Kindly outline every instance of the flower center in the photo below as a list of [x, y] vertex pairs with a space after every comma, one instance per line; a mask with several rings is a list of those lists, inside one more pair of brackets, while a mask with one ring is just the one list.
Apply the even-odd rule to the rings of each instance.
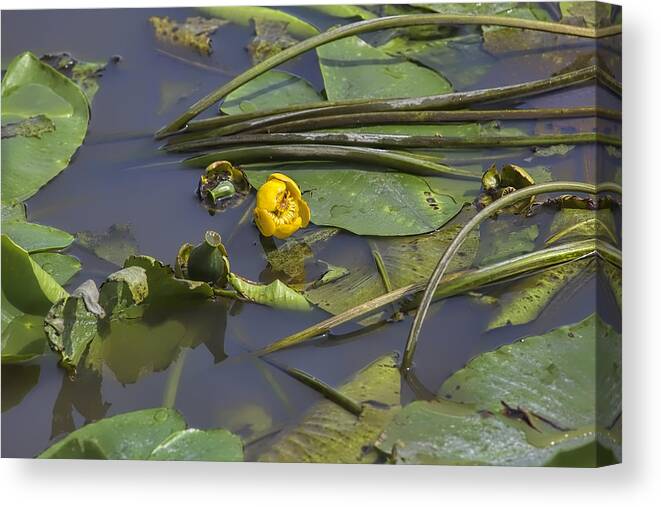
[[295, 199], [293, 199], [289, 191], [285, 191], [279, 199], [275, 211], [270, 212], [274, 220], [277, 225], [288, 224], [292, 223], [297, 218], [299, 214], [298, 206]]

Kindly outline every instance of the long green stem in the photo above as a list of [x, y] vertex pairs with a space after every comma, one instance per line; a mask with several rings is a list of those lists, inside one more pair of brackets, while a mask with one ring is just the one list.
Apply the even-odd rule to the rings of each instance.
[[171, 144], [164, 147], [169, 152], [192, 152], [220, 147], [248, 145], [262, 146], [266, 144], [275, 145], [296, 145], [311, 144], [405, 149], [410, 148], [446, 148], [446, 149], [547, 146], [561, 144], [583, 144], [600, 143], [621, 147], [621, 139], [603, 134], [591, 132], [554, 135], [494, 136], [477, 136], [472, 138], [433, 136], [416, 136], [366, 133], [330, 133], [312, 132], [306, 133], [245, 134]]
[[[334, 115], [361, 115], [373, 112], [411, 111], [429, 109], [440, 110], [455, 109], [486, 102], [534, 95], [577, 85], [594, 79], [621, 95], [621, 85], [603, 70], [595, 66], [589, 66], [585, 68], [544, 79], [500, 87], [423, 97], [415, 101], [404, 99], [357, 99], [289, 105], [285, 107], [238, 114], [227, 115], [192, 121], [182, 130], [174, 133], [185, 134], [185, 139], [192, 139], [194, 132], [203, 131], [213, 135], [227, 135], [259, 128], [288, 121]], [[419, 105], [421, 99], [423, 106]]]
[[[582, 258], [588, 255], [592, 255], [597, 251], [611, 261], [616, 260], [618, 255], [615, 248], [605, 244], [597, 247], [594, 240], [590, 239], [563, 244], [526, 254], [485, 267], [453, 273], [444, 277], [434, 295], [434, 299], [446, 298], [515, 276]], [[256, 353], [260, 356], [290, 347], [319, 336], [338, 326], [369, 314], [402, 298], [420, 293], [428, 284], [424, 282], [404, 286], [329, 318], [306, 329], [277, 341]]]
[[359, 34], [378, 30], [426, 25], [487, 25], [511, 27], [589, 38], [604, 37], [621, 33], [621, 25], [596, 29], [542, 21], [494, 16], [470, 16], [431, 14], [406, 15], [372, 19], [349, 24], [332, 29], [302, 41], [290, 47], [254, 66], [198, 101], [169, 125], [159, 130], [156, 135], [160, 137], [183, 127], [187, 122], [230, 93], [246, 83], [271, 69], [296, 57], [310, 50], [340, 39]]
[[264, 163], [274, 161], [344, 161], [396, 169], [414, 174], [431, 175], [438, 175], [468, 179], [478, 180], [482, 177], [474, 172], [451, 167], [420, 157], [406, 153], [359, 147], [320, 145], [289, 145], [283, 146], [271, 145], [224, 149], [190, 158], [184, 161], [186, 165], [197, 167], [205, 167], [214, 161], [226, 160], [234, 164]]
[[463, 243], [468, 237], [471, 231], [497, 211], [539, 194], [557, 192], [580, 192], [592, 194], [604, 191], [609, 191], [621, 193], [621, 187], [614, 184], [602, 184], [598, 186], [587, 183], [564, 181], [553, 182], [533, 185], [515, 191], [500, 198], [477, 213], [461, 230], [447, 248], [434, 269], [422, 297], [421, 302], [411, 327], [404, 352], [401, 369], [406, 372], [411, 369], [418, 337], [428, 310], [434, 296], [435, 292], [451, 261]]
[[570, 108], [512, 109], [432, 111], [404, 111], [384, 112], [316, 117], [305, 120], [289, 121], [266, 127], [250, 130], [251, 133], [287, 133], [317, 130], [349, 126], [354, 127], [391, 124], [432, 124], [469, 121], [511, 120], [592, 117], [616, 120], [621, 120], [621, 112], [607, 109], [591, 107], [575, 107]]
[[[480, 104], [486, 102], [525, 97], [581, 84], [597, 78], [601, 75], [598, 68], [594, 65], [548, 78], [506, 86], [419, 97], [384, 99], [367, 99], [319, 103], [314, 105], [298, 105], [279, 111], [267, 111], [256, 117], [242, 119], [242, 115], [231, 115], [191, 122], [181, 135], [181, 139], [190, 140], [201, 136], [194, 131], [205, 130], [205, 135], [228, 135], [289, 121], [313, 118], [321, 116], [360, 115], [372, 112], [416, 111], [433, 110], [463, 109], [470, 105]], [[219, 123], [218, 128], [213, 128], [214, 123]]]

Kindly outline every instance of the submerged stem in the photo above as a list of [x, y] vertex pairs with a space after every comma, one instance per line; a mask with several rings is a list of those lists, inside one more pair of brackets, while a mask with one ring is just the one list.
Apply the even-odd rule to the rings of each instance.
[[[597, 252], [608, 260], [617, 263], [619, 252], [612, 246], [589, 239], [559, 245], [519, 256], [484, 267], [453, 273], [444, 277], [434, 294], [434, 299], [446, 298], [515, 276], [593, 255]], [[426, 282], [404, 286], [329, 318], [306, 329], [277, 341], [256, 353], [260, 355], [264, 355], [296, 345], [321, 335], [340, 325], [364, 316], [402, 298], [419, 293], [427, 286]]]
[[279, 65], [288, 61], [310, 50], [337, 40], [362, 33], [385, 29], [429, 25], [491, 25], [527, 29], [587, 38], [599, 38], [621, 33], [621, 24], [603, 28], [578, 27], [565, 24], [525, 19], [510, 18], [498, 16], [467, 16], [430, 13], [422, 14], [394, 16], [361, 21], [334, 28], [304, 40], [257, 64], [198, 101], [170, 124], [162, 128], [155, 134], [158, 138], [182, 128], [189, 120], [195, 117], [212, 105], [246, 83]]
[[403, 152], [389, 151], [363, 147], [322, 145], [311, 144], [309, 145], [291, 145], [281, 146], [273, 145], [230, 148], [200, 155], [184, 160], [185, 164], [196, 167], [205, 167], [214, 161], [226, 160], [235, 165], [240, 164], [265, 163], [275, 161], [345, 161], [379, 166], [416, 174], [427, 175], [437, 175], [476, 180], [480, 180], [482, 176], [473, 172], [447, 166], [427, 159]]
[[181, 351], [171, 368], [172, 368], [168, 376], [163, 397], [163, 407], [168, 408], [174, 408], [177, 394], [182, 373], [188, 349], [184, 347]]
[[605, 184], [595, 185], [586, 183], [567, 181], [554, 182], [532, 185], [515, 191], [500, 198], [477, 213], [461, 230], [447, 248], [434, 269], [425, 289], [417, 312], [411, 327], [405, 348], [401, 367], [403, 371], [411, 370], [413, 357], [417, 344], [418, 337], [436, 290], [452, 259], [472, 230], [497, 211], [534, 196], [538, 194], [556, 192], [582, 192], [592, 194], [603, 191], [610, 191], [621, 193], [621, 187], [614, 184]]
[[554, 135], [490, 136], [478, 136], [471, 138], [436, 136], [418, 136], [352, 132], [340, 133], [311, 132], [303, 133], [245, 134], [205, 139], [165, 145], [164, 149], [171, 152], [194, 152], [199, 150], [246, 145], [262, 146], [266, 144], [275, 145], [302, 145], [307, 144], [385, 148], [444, 148], [448, 149], [465, 148], [529, 147], [534, 146], [548, 146], [560, 144], [584, 144], [599, 143], [621, 147], [621, 139], [599, 133], [589, 132]]

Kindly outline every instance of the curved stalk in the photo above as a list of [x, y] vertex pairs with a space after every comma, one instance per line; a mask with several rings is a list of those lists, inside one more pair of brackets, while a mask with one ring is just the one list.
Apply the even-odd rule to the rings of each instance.
[[[452, 273], [444, 277], [434, 294], [434, 300], [454, 296], [483, 286], [559, 264], [580, 259], [597, 252], [611, 261], [617, 259], [618, 250], [609, 245], [600, 243], [596, 246], [595, 240], [589, 239], [559, 245], [519, 256], [484, 267]], [[428, 283], [422, 282], [401, 287], [325, 320], [306, 329], [277, 341], [257, 352], [258, 355], [264, 355], [294, 346], [328, 332], [333, 328], [369, 314], [402, 298], [418, 294], [424, 290]]]
[[427, 14], [392, 16], [361, 21], [334, 28], [304, 40], [290, 47], [254, 66], [198, 101], [169, 125], [160, 129], [155, 135], [159, 137], [180, 129], [190, 120], [227, 95], [241, 86], [271, 69], [319, 46], [347, 37], [377, 30], [427, 25], [487, 25], [512, 27], [587, 38], [599, 38], [621, 33], [621, 25], [596, 29], [542, 21], [494, 16], [473, 16], [447, 15], [431, 13]]
[[463, 148], [481, 148], [548, 146], [560, 144], [583, 144], [600, 143], [621, 147], [621, 139], [592, 132], [556, 135], [504, 136], [479, 136], [471, 138], [432, 136], [417, 136], [363, 133], [329, 133], [313, 132], [304, 133], [242, 134], [244, 135], [217, 137], [190, 142], [168, 144], [163, 147], [168, 152], [192, 152], [220, 147], [250, 145], [261, 146], [265, 144], [278, 145], [299, 145], [308, 144], [367, 147], [390, 149], [425, 148], [444, 148], [448, 149]]
[[[303, 104], [279, 110], [267, 111], [260, 113], [249, 113], [250, 117], [242, 119], [243, 115], [230, 115], [191, 122], [186, 129], [174, 133], [182, 134], [183, 139], [192, 139], [195, 131], [211, 128], [207, 135], [228, 135], [289, 121], [332, 115], [350, 114], [354, 115], [375, 112], [408, 111], [462, 109], [468, 106], [486, 102], [525, 97], [578, 85], [600, 77], [600, 73], [595, 65], [572, 71], [548, 78], [505, 86], [419, 97], [384, 99], [356, 99], [347, 101], [323, 102], [316, 105]], [[219, 128], [212, 128], [217, 123]]]
[[411, 369], [413, 356], [417, 345], [417, 340], [425, 318], [435, 292], [450, 262], [472, 230], [497, 211], [512, 205], [522, 200], [529, 199], [537, 194], [557, 192], [580, 192], [592, 194], [604, 191], [609, 191], [621, 193], [621, 187], [614, 184], [604, 184], [596, 185], [585, 183], [566, 181], [553, 182], [533, 185], [515, 191], [500, 198], [477, 213], [461, 230], [447, 248], [434, 269], [422, 297], [421, 302], [411, 327], [404, 352], [401, 368], [406, 371]]
[[214, 161], [227, 160], [235, 165], [240, 164], [265, 163], [275, 161], [345, 161], [389, 168], [420, 175], [437, 175], [476, 180], [480, 180], [482, 176], [473, 172], [447, 166], [431, 160], [402, 152], [395, 152], [370, 148], [343, 146], [319, 145], [311, 144], [309, 145], [293, 145], [281, 146], [273, 145], [230, 148], [200, 155], [185, 160], [184, 164], [196, 167], [205, 167]]

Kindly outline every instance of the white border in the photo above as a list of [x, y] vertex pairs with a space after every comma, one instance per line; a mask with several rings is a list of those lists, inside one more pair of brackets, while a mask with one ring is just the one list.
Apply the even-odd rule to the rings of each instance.
[[[3, 460], [0, 464], [0, 498], [4, 505], [63, 505], [116, 506], [124, 499], [129, 505], [188, 506], [206, 502], [217, 505], [331, 505], [337, 507], [342, 499], [350, 505], [417, 505], [560, 506], [589, 505], [610, 506], [651, 505], [654, 498], [661, 498], [659, 455], [661, 340], [658, 321], [661, 253], [659, 209], [661, 202], [661, 152], [659, 99], [661, 78], [658, 64], [661, 2], [641, 0], [620, 0], [624, 7], [624, 164], [625, 207], [624, 222], [625, 249], [624, 302], [624, 396], [625, 464], [600, 470], [462, 468], [446, 467], [380, 467], [366, 466], [108, 462], [42, 462], [34, 460]], [[315, 2], [268, 1], [259, 2], [184, 0], [98, 1], [33, 1], [1, 0], [1, 9], [185, 6], [211, 4], [235, 5], [240, 4], [280, 5]]]

